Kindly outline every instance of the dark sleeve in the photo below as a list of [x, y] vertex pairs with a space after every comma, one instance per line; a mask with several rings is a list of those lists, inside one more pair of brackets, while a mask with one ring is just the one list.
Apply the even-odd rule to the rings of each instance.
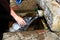
[[9, 19], [13, 18], [10, 14], [10, 0], [1, 0], [0, 3], [0, 15], [1, 19], [2, 17], [6, 19], [6, 18]]
[[0, 0], [0, 32], [3, 32], [7, 30], [8, 28], [9, 18], [11, 17], [10, 12], [10, 0]]
[[9, 0], [8, 1], [6, 0], [1, 0], [0, 3], [0, 14], [9, 14], [10, 12], [10, 5]]

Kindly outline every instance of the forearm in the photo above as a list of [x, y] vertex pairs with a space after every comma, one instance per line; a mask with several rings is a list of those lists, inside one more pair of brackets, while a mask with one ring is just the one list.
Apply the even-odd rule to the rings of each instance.
[[19, 18], [11, 8], [11, 15], [18, 23], [18, 18]]
[[11, 8], [11, 15], [16, 21], [19, 17], [20, 18]]
[[13, 10], [12, 8], [11, 11], [11, 16], [16, 20], [19, 25], [20, 25], [20, 24], [25, 22], [22, 17], [18, 16]]

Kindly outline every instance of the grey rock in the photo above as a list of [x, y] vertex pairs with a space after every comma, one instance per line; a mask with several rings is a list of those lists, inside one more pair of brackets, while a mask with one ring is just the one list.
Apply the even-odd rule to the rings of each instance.
[[39, 37], [37, 33], [32, 31], [28, 32], [19, 32], [9, 33], [11, 32], [7, 33], [4, 33], [3, 40], [38, 40], [39, 38], [37, 37]]
[[29, 10], [27, 11], [31, 10], [35, 10], [37, 8], [36, 1], [34, 0], [23, 0], [21, 4], [17, 5], [16, 2], [16, 0], [10, 0], [10, 6], [13, 7], [13, 10], [16, 5], [18, 7], [17, 10], [24, 11]]
[[45, 39], [43, 40], [60, 40], [58, 36], [54, 33], [50, 32], [46, 32], [45, 37]]
[[42, 9], [44, 10], [44, 14], [45, 18], [47, 21], [47, 23], [52, 31], [60, 31], [60, 4], [59, 6], [58, 2], [55, 1], [57, 0], [37, 0], [37, 2]]
[[[60, 40], [60, 36], [59, 37], [57, 33], [55, 33], [48, 31], [44, 30], [47, 32], [39, 32], [39, 33], [36, 31], [30, 31], [18, 32], [12, 32], [4, 33], [3, 36], [3, 40]], [[60, 35], [60, 33], [58, 34]]]

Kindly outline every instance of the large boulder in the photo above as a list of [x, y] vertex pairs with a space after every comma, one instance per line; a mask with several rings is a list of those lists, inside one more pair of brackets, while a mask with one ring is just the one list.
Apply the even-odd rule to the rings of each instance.
[[27, 31], [23, 32], [16, 32], [10, 33], [12, 32], [4, 33], [3, 36], [3, 40], [60, 40], [60, 36], [57, 35], [60, 35], [60, 33], [58, 34], [45, 30], [38, 30], [36, 31], [29, 31], [25, 32]]
[[17, 5], [16, 2], [16, 0], [10, 0], [10, 6], [15, 10], [26, 11], [27, 10], [28, 11], [35, 10], [37, 8], [36, 1], [34, 0], [23, 0], [21, 4]]
[[37, 0], [37, 2], [39, 5], [44, 11], [44, 16], [47, 22], [47, 23], [52, 31], [60, 31], [60, 4], [58, 2], [60, 1], [56, 2], [56, 0]]

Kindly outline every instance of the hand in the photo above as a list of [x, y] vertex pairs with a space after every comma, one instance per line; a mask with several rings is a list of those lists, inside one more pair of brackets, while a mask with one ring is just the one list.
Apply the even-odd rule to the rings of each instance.
[[18, 17], [17, 20], [18, 24], [20, 24], [22, 26], [26, 25], [26, 23], [23, 19], [22, 17]]
[[23, 18], [17, 15], [13, 10], [12, 8], [11, 10], [11, 16], [16, 20], [18, 24], [22, 26], [26, 25], [26, 23], [23, 19]]

